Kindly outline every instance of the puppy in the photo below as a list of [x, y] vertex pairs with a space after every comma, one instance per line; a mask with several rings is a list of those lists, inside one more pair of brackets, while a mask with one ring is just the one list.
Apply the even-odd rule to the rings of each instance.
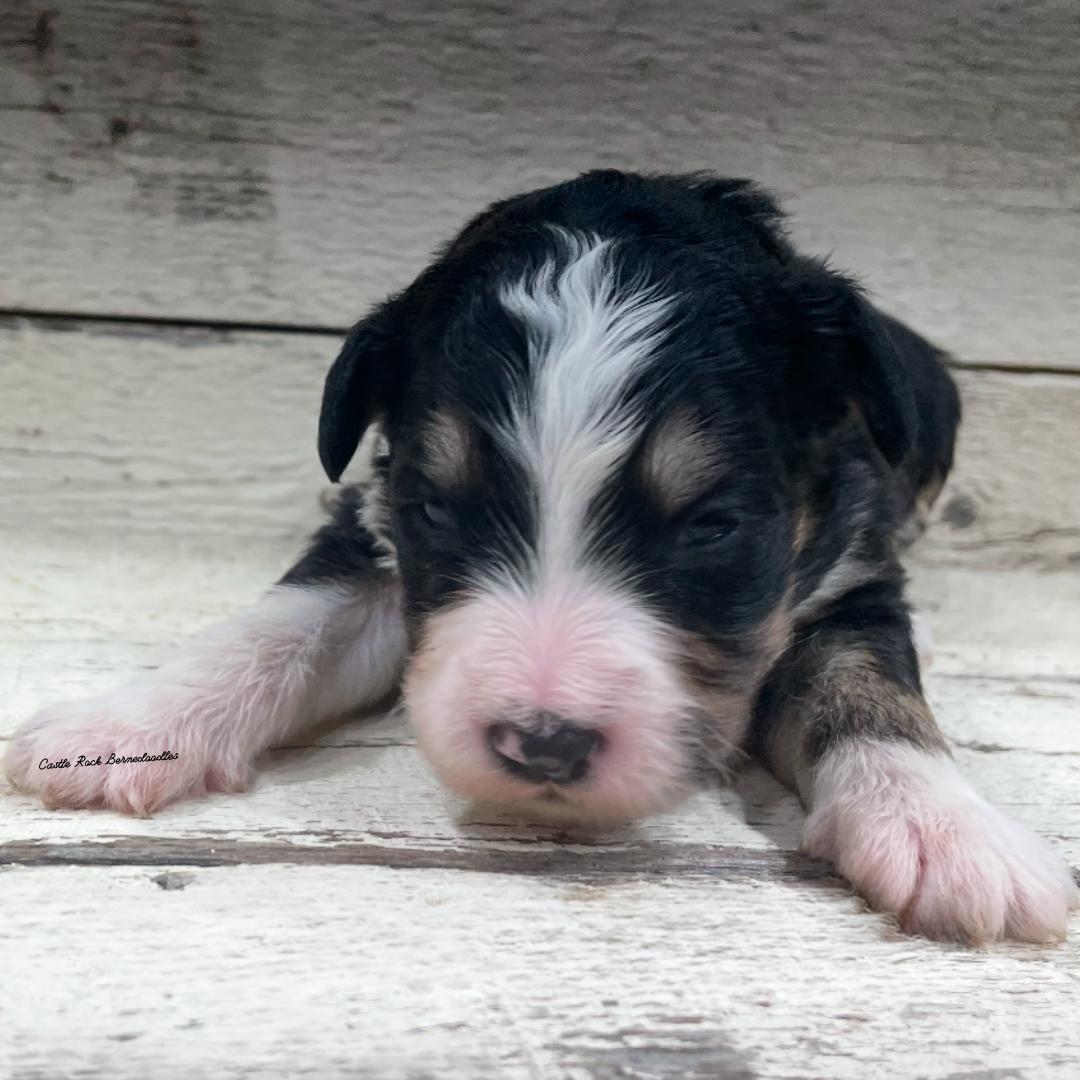
[[[379, 701], [399, 685], [422, 751], [443, 781], [463, 794], [560, 822], [609, 822], [665, 812], [750, 752], [800, 795], [808, 811], [805, 847], [832, 862], [867, 899], [916, 934], [967, 941], [1061, 939], [1077, 891], [1060, 856], [982, 800], [960, 775], [923, 696], [897, 552], [919, 529], [951, 466], [960, 403], [940, 353], [915, 333], [873, 309], [852, 282], [792, 249], [772, 200], [749, 182], [697, 175], [646, 177], [605, 170], [496, 204], [473, 220], [409, 288], [382, 304], [352, 330], [326, 381], [319, 437], [321, 463], [337, 482], [370, 429], [370, 482], [343, 489], [334, 514], [303, 557], [255, 607], [202, 634], [155, 671], [111, 694], [45, 708], [15, 735], [5, 760], [10, 781], [53, 806], [102, 806], [144, 815], [181, 798], [244, 788], [257, 753], [324, 719]], [[114, 761], [109, 767], [50, 767], [77, 754]]]

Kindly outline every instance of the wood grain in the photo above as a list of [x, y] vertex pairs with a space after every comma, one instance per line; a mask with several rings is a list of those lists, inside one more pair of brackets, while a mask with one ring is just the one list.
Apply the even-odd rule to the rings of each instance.
[[[670, 866], [672, 874], [738, 875], [755, 859], [766, 877], [784, 876], [786, 863], [767, 860], [778, 853], [794, 859], [803, 817], [796, 800], [760, 770], [752, 770], [732, 789], [700, 792], [676, 813], [598, 836], [539, 827], [501, 809], [469, 803], [440, 788], [420, 758], [409, 730], [398, 715], [347, 721], [263, 756], [250, 793], [181, 803], [146, 821], [113, 814], [45, 810], [33, 799], [8, 794], [0, 820], [0, 859], [29, 864], [61, 862], [221, 865], [239, 860], [482, 869], [615, 875]], [[1080, 739], [1074, 719], [1080, 706], [1080, 576], [922, 568], [914, 574], [913, 596], [935, 639], [935, 657], [927, 673], [928, 697], [964, 771], [988, 798], [1059, 846], [1075, 868], [1080, 866]], [[33, 574], [0, 590], [0, 668], [7, 692], [0, 696], [0, 740], [39, 706], [58, 698], [101, 692], [160, 660], [175, 641], [257, 595], [258, 580], [190, 554], [174, 558], [169, 542], [158, 539], [155, 561], [95, 564], [97, 551], [51, 551], [48, 592], [40, 595]], [[140, 589], [118, 587], [134, 566]]]
[[[974, 365], [1079, 371], [1080, 249], [1080, 11], [1071, 0], [1009, 4], [666, 0], [493, 4], [485, 0], [230, 0], [0, 0], [0, 311], [59, 312], [61, 319], [0, 319], [0, 742], [42, 703], [99, 692], [160, 661], [175, 642], [252, 601], [283, 571], [315, 522], [326, 486], [314, 454], [315, 413], [334, 335], [285, 331], [338, 329], [423, 266], [433, 248], [486, 201], [596, 165], [753, 175], [786, 199], [797, 240], [865, 278], [881, 303]], [[179, 804], [146, 821], [105, 813], [54, 811], [0, 790], [0, 1077], [14, 1080], [274, 1077], [364, 1080], [613, 1080], [619, 1078], [1071, 1080], [1080, 1073], [1080, 914], [1064, 947], [999, 946], [972, 952], [901, 937], [820, 863], [798, 852], [803, 816], [796, 799], [756, 768], [730, 789], [700, 792], [676, 813], [602, 835], [565, 834], [460, 799], [437, 786], [399, 715], [349, 719], [263, 755], [250, 792]], [[984, 794], [1080, 865], [1080, 574], [1080, 397], [1080, 375], [961, 371], [966, 416], [956, 470], [912, 559], [912, 597], [936, 639], [927, 694], [961, 768]], [[110, 314], [218, 326], [108, 322]], [[280, 324], [273, 332], [239, 332], [243, 323]]]
[[228, 4], [166, 0], [0, 0], [0, 307], [345, 327], [365, 306], [415, 275], [437, 245], [485, 202], [595, 166], [680, 170], [704, 168], [758, 178], [787, 200], [797, 238], [865, 279], [882, 303], [969, 362], [1079, 368], [1075, 313], [1080, 307], [1080, 142], [1074, 105], [1080, 77], [1080, 11], [1071, 0], [1000, 4], [953, 0], [887, 5], [764, 0], [728, 5], [696, 0], [495, 5], [485, 2], [236, 0]]
[[1079, 1069], [1080, 948], [999, 947], [975, 953], [900, 937], [831, 882], [683, 880], [595, 883], [445, 870], [259, 865], [181, 870], [166, 878], [155, 868], [58, 867], [0, 871], [6, 979], [0, 985], [10, 1075], [43, 1080], [78, 1069], [83, 1077], [315, 1077], [386, 1080], [457, 1076], [471, 1080], [604, 1080], [668, 1077], [864, 1080], [869, 1076], [981, 1080], [1067, 1080]]
[[[733, 789], [700, 792], [676, 813], [596, 836], [541, 828], [501, 809], [469, 804], [437, 786], [398, 715], [349, 720], [263, 756], [250, 792], [179, 804], [148, 820], [91, 812], [48, 811], [27, 797], [0, 791], [0, 954], [0, 1076], [21, 1080], [280, 1076], [385, 1080], [700, 1077], [855, 1080], [881, 1075], [948, 1080], [1071, 1080], [1080, 1065], [1080, 913], [1063, 948], [1003, 946], [972, 952], [900, 937], [889, 919], [869, 912], [827, 866], [798, 853], [803, 817], [796, 799], [760, 770], [750, 769]], [[321, 479], [313, 451], [315, 406], [334, 341], [308, 335], [10, 321], [0, 324], [0, 371], [8, 407], [0, 415], [0, 742], [42, 703], [101, 691], [160, 661], [174, 642], [252, 601], [284, 568], [317, 515]], [[1070, 422], [1080, 378], [967, 373], [968, 432], [953, 490], [976, 503], [935, 523], [913, 568], [912, 594], [936, 641], [927, 693], [965, 775], [1002, 810], [1039, 832], [1080, 870], [1080, 575], [1039, 569], [1070, 564], [1068, 546], [1042, 547], [1023, 528], [1073, 528]]]
[[5, 405], [0, 421], [0, 483], [4, 488], [5, 520], [67, 537], [164, 533], [196, 539], [224, 535], [267, 541], [290, 539], [295, 548], [319, 518], [318, 497], [325, 480], [314, 450], [322, 381], [338, 343], [318, 335], [242, 334], [192, 328], [177, 330], [119, 324], [61, 324], [0, 319], [0, 369]]
[[955, 468], [931, 515], [932, 526], [912, 552], [912, 561], [925, 565], [1062, 569], [1080, 569], [1080, 380], [1070, 376], [956, 371], [965, 412], [957, 447]]
[[[0, 373], [6, 407], [0, 415], [0, 474], [7, 521], [17, 522], [20, 536], [121, 537], [131, 551], [141, 538], [165, 535], [197, 546], [243, 538], [258, 546], [276, 545], [276, 576], [320, 518], [319, 498], [328, 488], [315, 454], [315, 433], [322, 382], [338, 343], [321, 335], [137, 327], [116, 323], [65, 324], [0, 318]], [[1023, 373], [957, 372], [966, 408], [955, 473], [935, 509], [933, 527], [912, 554], [916, 564], [927, 566], [1071, 568], [1080, 563], [1080, 377]]]

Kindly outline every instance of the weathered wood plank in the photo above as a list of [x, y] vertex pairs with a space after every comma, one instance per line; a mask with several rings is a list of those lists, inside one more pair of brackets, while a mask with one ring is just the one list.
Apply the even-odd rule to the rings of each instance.
[[1080, 655], [1080, 576], [1068, 573], [1045, 574], [1029, 570], [989, 572], [915, 566], [908, 594], [932, 631], [935, 641], [934, 658], [930, 670], [932, 674], [980, 674], [991, 680], [1002, 676], [1075, 679]]
[[[104, 325], [82, 334], [19, 322], [3, 325], [3, 380], [13, 407], [0, 417], [5, 516], [0, 529], [0, 738], [46, 701], [100, 691], [159, 661], [171, 643], [251, 602], [286, 566], [304, 532], [315, 521], [320, 477], [311, 446], [327, 341], [309, 336], [146, 331]], [[979, 557], [1000, 564], [1032, 559], [1032, 551], [1068, 564], [1069, 550], [1021, 537], [1017, 521], [1067, 530], [1080, 500], [1068, 496], [1077, 483], [1070, 433], [1080, 380], [1065, 376], [963, 375], [969, 417], [953, 492], [943, 496], [943, 517], [923, 543], [912, 591], [937, 640], [929, 694], [967, 772], [993, 800], [1058, 843], [1080, 865], [1075, 718], [1080, 681], [1080, 575], [979, 572], [929, 565]], [[269, 754], [253, 793], [242, 799], [223, 798], [180, 806], [145, 824], [110, 815], [48, 813], [27, 800], [6, 799], [0, 842], [74, 844], [121, 837], [128, 859], [150, 858], [154, 844], [180, 842], [204, 859], [215, 838], [244, 844], [365, 846], [371, 859], [488, 859], [505, 857], [491, 845], [537, 843], [538, 835], [508, 814], [464, 805], [435, 785], [398, 722], [387, 720], [326, 731], [307, 748]], [[676, 847], [794, 851], [802, 818], [794, 800], [761, 774], [753, 774], [734, 792], [702, 794], [682, 812], [605, 839], [608, 855], [647, 848], [660, 863]], [[965, 495], [974, 502], [974, 524], [951, 528], [956, 502]], [[983, 555], [966, 536], [983, 537]]]
[[13, 841], [0, 843], [0, 866], [44, 867], [63, 866], [225, 867], [246, 865], [373, 866], [404, 870], [452, 870], [561, 878], [596, 884], [655, 879], [697, 878], [736, 881], [820, 880], [843, 884], [835, 870], [825, 862], [800, 853], [746, 849], [718, 844], [615, 847], [610, 845], [556, 844], [507, 845], [458, 843], [441, 847], [360, 842], [339, 839], [315, 845], [284, 841], [243, 841], [212, 836], [189, 839], [165, 836], [147, 837], [116, 837], [79, 843], [64, 841]]
[[1080, 562], [1080, 384], [1069, 377], [957, 371], [964, 411], [954, 471], [933, 512], [933, 525], [912, 553], [913, 560], [923, 565], [998, 566], [1076, 569]]
[[[1, 1075], [36, 1080], [76, 1074], [89, 1078], [281, 1076], [500, 1079], [703, 1076], [853, 1079], [879, 1075], [986, 1080], [1071, 1080], [1080, 1065], [1080, 913], [1063, 948], [997, 947], [974, 953], [902, 938], [820, 863], [797, 854], [802, 815], [794, 799], [758, 770], [732, 790], [696, 795], [681, 812], [601, 836], [565, 836], [459, 800], [436, 785], [398, 717], [351, 722], [266, 755], [251, 793], [180, 804], [147, 821], [91, 812], [47, 812], [28, 798], [0, 793]], [[310, 446], [327, 342], [289, 335], [73, 333], [9, 324], [0, 333], [3, 386], [16, 406], [0, 414], [0, 740], [45, 700], [96, 692], [159, 660], [172, 642], [251, 601], [284, 566], [315, 515], [320, 478]], [[1080, 868], [1080, 575], [916, 565], [912, 592], [937, 641], [927, 692], [965, 772], [1002, 809], [1037, 830]], [[1015, 441], [981, 472], [958, 472], [955, 493], [974, 492], [976, 522], [997, 565], [1019, 561], [994, 528], [1040, 512], [1031, 477], [1044, 476], [1068, 495], [1068, 404], [1080, 380], [1008, 375], [969, 397], [969, 427], [992, 451], [995, 434]], [[1027, 463], [999, 488], [988, 482], [1014, 459]], [[1068, 524], [1074, 502], [1042, 511]], [[930, 563], [958, 559], [945, 541]]]
[[381, 2], [110, 0], [0, 0], [0, 239], [4, 249], [0, 305], [35, 309], [346, 326], [366, 304], [414, 275], [435, 245], [486, 201], [596, 165], [662, 169], [708, 168], [757, 177], [787, 199], [798, 238], [864, 277], [885, 305], [969, 361], [1077, 368], [1075, 313], [1080, 306], [1080, 146], [1073, 107], [1080, 76], [1080, 13], [1070, 0], [992, 6], [975, 0], [881, 5], [762, 0], [726, 6], [703, 0], [493, 5], [480, 0]]
[[[319, 335], [234, 333], [96, 324], [66, 331], [38, 321], [0, 320], [0, 372], [6, 405], [0, 418], [0, 483], [5, 494], [0, 530], [16, 525], [32, 563], [38, 559], [39, 537], [107, 537], [115, 552], [134, 550], [142, 537], [167, 535], [195, 546], [243, 541], [274, 546], [279, 573], [319, 517], [318, 496], [326, 485], [314, 451], [319, 394], [337, 342]], [[935, 524], [912, 557], [922, 566], [1074, 568], [1080, 563], [1080, 378], [1067, 375], [958, 372], [966, 410], [955, 474], [935, 511]]]
[[[760, 770], [751, 771], [734, 789], [699, 793], [676, 813], [599, 834], [545, 827], [498, 808], [468, 804], [437, 786], [413, 747], [378, 748], [329, 746], [304, 752], [272, 751], [249, 793], [181, 803], [145, 821], [110, 813], [46, 810], [31, 798], [6, 794], [0, 829], [0, 863], [38, 864], [233, 865], [239, 862], [376, 865], [544, 873], [557, 871], [604, 878], [640, 873], [747, 878], [820, 877], [826, 868], [796, 855], [801, 839], [802, 813], [795, 799]], [[957, 760], [973, 784], [1000, 809], [1048, 839], [1080, 874], [1080, 752], [1033, 753], [999, 741], [1007, 722], [1063, 731], [1034, 706], [1017, 703], [999, 725], [981, 725], [971, 709], [938, 711], [947, 733], [957, 723], [972, 730], [974, 739], [952, 739]]]
[[317, 500], [324, 478], [315, 453], [315, 436], [322, 381], [337, 343], [316, 335], [229, 334], [218, 331], [174, 330], [120, 324], [64, 326], [0, 319], [0, 375], [5, 403], [0, 422], [0, 484], [4, 490], [3, 526], [73, 537], [165, 533], [175, 537], [241, 536], [298, 543], [318, 517]]
[[9, 1074], [26, 1080], [75, 1074], [85, 1077], [297, 1077], [613, 1080], [617, 1077], [819, 1078], [861, 1080], [869, 1076], [1067, 1080], [1080, 1069], [1080, 947], [996, 947], [977, 953], [901, 938], [841, 889], [828, 882], [646, 881], [589, 884], [560, 878], [353, 867], [242, 866], [228, 869], [39, 868], [0, 872], [5, 969], [0, 991]]
[[[222, 796], [181, 804], [145, 821], [109, 814], [44, 810], [35, 800], [8, 794], [0, 820], [0, 861], [176, 862], [231, 863], [239, 858], [484, 868], [520, 866], [521, 858], [542, 869], [568, 839], [563, 831], [536, 827], [503, 810], [469, 804], [440, 788], [419, 757], [407, 726], [394, 715], [327, 728], [296, 746], [265, 754], [252, 790], [242, 797]], [[1080, 732], [1080, 576], [922, 569], [914, 577], [914, 591], [935, 639], [935, 659], [927, 675], [928, 696], [963, 769], [985, 796], [1059, 846], [1072, 865], [1080, 868]], [[0, 695], [0, 740], [46, 701], [104, 690], [163, 657], [171, 642], [258, 593], [250, 568], [235, 576], [208, 560], [209, 585], [198, 584], [198, 560], [173, 559], [163, 544], [156, 557], [171, 578], [165, 584], [148, 564], [137, 565], [135, 577], [147, 583], [146, 592], [118, 587], [128, 564], [95, 568], [93, 549], [49, 572], [46, 597], [36, 597], [31, 575], [20, 591], [37, 606], [27, 610], [13, 588], [0, 593], [0, 674], [7, 692]], [[573, 856], [582, 874], [599, 855], [607, 861], [595, 871], [617, 876], [632, 865], [698, 867], [701, 873], [724, 876], [763, 852], [795, 852], [800, 840], [802, 814], [795, 799], [756, 769], [731, 790], [699, 793], [680, 812], [600, 836], [578, 836]], [[119, 854], [109, 848], [71, 849], [70, 845], [120, 844]]]

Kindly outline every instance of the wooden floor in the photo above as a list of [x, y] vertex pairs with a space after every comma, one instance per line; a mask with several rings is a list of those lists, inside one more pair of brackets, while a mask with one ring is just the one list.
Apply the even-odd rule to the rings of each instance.
[[[903, 938], [822, 865], [798, 853], [801, 814], [795, 800], [762, 772], [750, 772], [734, 790], [701, 793], [682, 811], [606, 837], [556, 836], [489, 808], [466, 805], [434, 784], [399, 717], [357, 720], [266, 756], [252, 792], [179, 805], [145, 821], [102, 812], [51, 812], [14, 793], [0, 802], [1, 1071], [18, 1078], [66, 1076], [571, 1077], [1073, 1077], [1080, 1074], [1080, 918], [1064, 947], [997, 946], [976, 953]], [[0, 737], [45, 701], [102, 690], [160, 659], [171, 643], [250, 602], [283, 570], [318, 511], [319, 479], [310, 446], [319, 376], [334, 343], [322, 337], [201, 333], [13, 320], [0, 328], [5, 370], [18, 402], [2, 419], [5, 515], [0, 535]], [[985, 795], [1080, 862], [1080, 575], [1067, 572], [1076, 529], [1054, 532], [1048, 514], [1071, 522], [1080, 498], [1052, 504], [1025, 489], [1025, 469], [994, 470], [994, 456], [970, 451], [942, 501], [967, 515], [936, 522], [914, 568], [913, 593], [937, 643], [927, 690], [959, 762]], [[1080, 378], [979, 374], [963, 448], [977, 447], [1046, 400], [1045, 423], [1034, 426], [1023, 450], [1029, 463], [1076, 487], [1080, 461], [1063, 428]]]
[[[0, 0], [0, 745], [41, 704], [103, 690], [160, 660], [174, 642], [253, 601], [286, 567], [318, 517], [325, 482], [313, 453], [319, 392], [342, 326], [421, 267], [430, 247], [487, 200], [591, 166], [706, 168], [761, 178], [789, 201], [796, 237], [867, 279], [880, 302], [955, 351], [966, 413], [956, 471], [911, 562], [913, 598], [936, 641], [927, 692], [960, 765], [981, 791], [1080, 865], [1080, 214], [1080, 143], [1074, 112], [1080, 21], [1070, 0], [999, 6], [961, 0], [884, 4], [643, 0], [630, 4], [355, 3], [351, 0], [54, 0]], [[253, 1077], [371, 1080], [657, 1080], [674, 1077], [797, 1080], [1076, 1080], [1080, 1075], [1080, 914], [1063, 946], [960, 949], [904, 937], [798, 846], [803, 815], [794, 799], [758, 770], [730, 790], [703, 792], [678, 813], [606, 835], [560, 835], [445, 793], [427, 771], [400, 716], [357, 718], [264, 756], [251, 792], [178, 805], [150, 819], [47, 810], [0, 789], [0, 1080], [236, 1080]]]

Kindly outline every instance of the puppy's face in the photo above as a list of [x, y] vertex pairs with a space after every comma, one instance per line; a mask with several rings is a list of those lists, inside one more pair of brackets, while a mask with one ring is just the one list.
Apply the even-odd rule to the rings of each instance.
[[791, 304], [766, 274], [748, 288], [746, 258], [709, 259], [672, 240], [546, 225], [497, 237], [482, 255], [468, 247], [414, 286], [407, 332], [394, 340], [403, 377], [394, 409], [384, 413], [390, 448], [379, 491], [405, 589], [414, 644], [403, 693], [421, 748], [446, 784], [473, 798], [510, 804], [559, 821], [632, 819], [672, 807], [731, 758], [745, 732], [755, 692], [788, 641], [807, 515], [797, 463], [803, 450], [781, 391], [792, 358], [769, 320]]

